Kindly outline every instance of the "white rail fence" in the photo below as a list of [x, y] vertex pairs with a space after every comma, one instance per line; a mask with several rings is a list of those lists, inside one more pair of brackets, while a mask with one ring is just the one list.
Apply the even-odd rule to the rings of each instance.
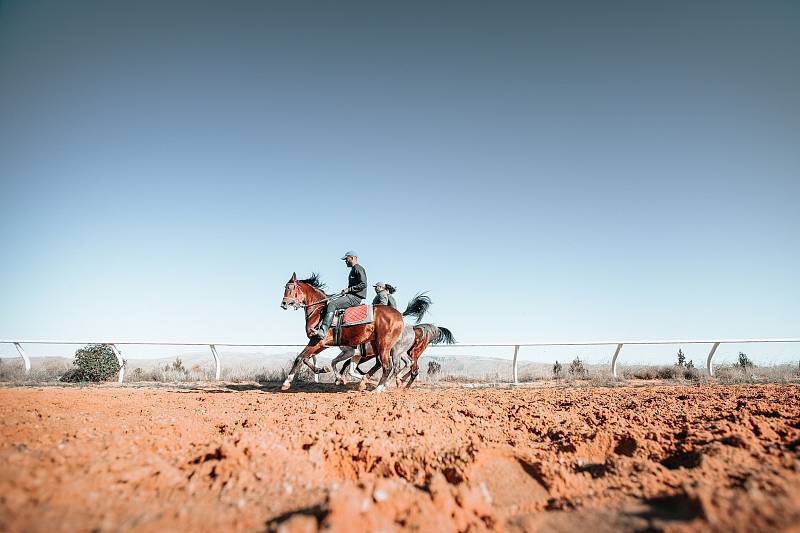
[[[513, 348], [512, 378], [514, 383], [518, 383], [518, 355], [521, 347], [609, 347], [609, 352], [613, 348], [611, 370], [613, 377], [617, 378], [617, 362], [624, 346], [697, 345], [709, 345], [710, 349], [706, 362], [706, 368], [709, 375], [714, 376], [712, 360], [720, 345], [727, 344], [782, 343], [800, 343], [800, 338], [766, 339], [685, 340], [606, 341], [567, 342], [499, 343], [459, 343], [451, 345], [430, 345], [429, 348], [460, 348], [464, 347], [499, 348]], [[299, 348], [306, 346], [299, 344], [259, 344], [191, 342], [109, 341], [60, 341], [38, 340], [0, 340], [0, 344], [13, 344], [23, 361], [26, 373], [30, 372], [31, 365], [30, 360], [22, 345], [73, 345], [106, 344], [111, 346], [120, 366], [118, 382], [123, 383], [125, 372], [125, 366], [119, 346], [174, 346], [187, 347], [202, 346], [209, 347], [215, 364], [215, 379], [219, 381], [221, 373], [221, 359], [216, 347]], [[316, 357], [313, 362], [316, 366]]]

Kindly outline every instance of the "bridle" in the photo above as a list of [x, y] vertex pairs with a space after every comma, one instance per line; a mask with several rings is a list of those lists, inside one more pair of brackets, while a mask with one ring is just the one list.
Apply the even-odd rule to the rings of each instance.
[[287, 305], [293, 306], [296, 310], [302, 307], [307, 309], [312, 308], [318, 305], [324, 304], [330, 301], [334, 297], [328, 297], [316, 302], [309, 304], [299, 303], [299, 282], [288, 282], [285, 288], [288, 290], [290, 285], [294, 285], [292, 299], [292, 303], [284, 302]]

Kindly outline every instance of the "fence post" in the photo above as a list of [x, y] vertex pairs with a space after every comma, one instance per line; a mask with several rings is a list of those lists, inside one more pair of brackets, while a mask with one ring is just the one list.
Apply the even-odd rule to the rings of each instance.
[[720, 342], [715, 342], [712, 347], [709, 353], [707, 360], [707, 370], [710, 376], [714, 376], [713, 368], [712, 363], [712, 359], [716, 351], [720, 344]]
[[220, 358], [217, 352], [215, 345], [210, 345], [212, 354], [214, 359], [215, 365], [215, 380], [220, 380], [221, 368]]
[[514, 349], [513, 364], [512, 374], [513, 376], [513, 383], [516, 384], [518, 383], [518, 359], [519, 345], [515, 345]]
[[121, 356], [121, 352], [120, 351], [115, 344], [110, 344], [111, 347], [115, 355], [120, 366], [120, 369], [118, 377], [118, 383], [123, 383], [125, 372], [125, 363]]
[[614, 378], [617, 378], [617, 373], [616, 362], [623, 345], [622, 343], [619, 343], [616, 348], [615, 352], [613, 356], [611, 364], [611, 368], [612, 374]]
[[15, 346], [19, 354], [23, 360], [25, 369], [25, 373], [28, 374], [31, 368], [31, 364], [30, 360], [25, 351], [24, 351], [19, 343], [14, 343], [14, 347]]

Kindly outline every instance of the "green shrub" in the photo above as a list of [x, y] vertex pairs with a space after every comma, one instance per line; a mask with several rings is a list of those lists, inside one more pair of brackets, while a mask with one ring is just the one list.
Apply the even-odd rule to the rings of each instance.
[[686, 359], [684, 354], [680, 348], [677, 353], [677, 361], [676, 366], [682, 368], [686, 366]]
[[105, 344], [89, 345], [76, 351], [73, 363], [73, 367], [69, 370], [61, 377], [61, 381], [70, 382], [97, 382], [104, 381], [115, 378], [119, 374], [120, 366], [111, 345]]
[[751, 368], [755, 365], [753, 363], [745, 353], [739, 352], [738, 362], [733, 365], [743, 369]]

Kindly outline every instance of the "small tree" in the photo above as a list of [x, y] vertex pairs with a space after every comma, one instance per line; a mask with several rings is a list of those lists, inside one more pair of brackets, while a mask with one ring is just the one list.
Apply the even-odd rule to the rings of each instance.
[[569, 369], [569, 374], [578, 379], [581, 379], [586, 377], [588, 373], [585, 367], [579, 357], [576, 357], [571, 363]]
[[556, 360], [552, 368], [552, 373], [553, 371], [554, 378], [559, 379], [562, 377], [562, 365]]
[[734, 366], [737, 366], [743, 370], [749, 368], [753, 368], [754, 364], [744, 352], [739, 352], [738, 361]]
[[693, 360], [689, 360], [686, 364], [686, 369], [694, 369], [694, 367]]
[[686, 359], [684, 354], [680, 348], [677, 353], [677, 361], [676, 366], [682, 368], [686, 366]]
[[61, 379], [62, 381], [75, 382], [87, 381], [94, 382], [106, 381], [116, 376], [119, 372], [120, 366], [115, 354], [111, 346], [107, 344], [96, 344], [89, 345], [76, 351], [73, 366]]
[[435, 376], [439, 374], [441, 370], [441, 363], [432, 360], [428, 362], [427, 375], [431, 377]]

